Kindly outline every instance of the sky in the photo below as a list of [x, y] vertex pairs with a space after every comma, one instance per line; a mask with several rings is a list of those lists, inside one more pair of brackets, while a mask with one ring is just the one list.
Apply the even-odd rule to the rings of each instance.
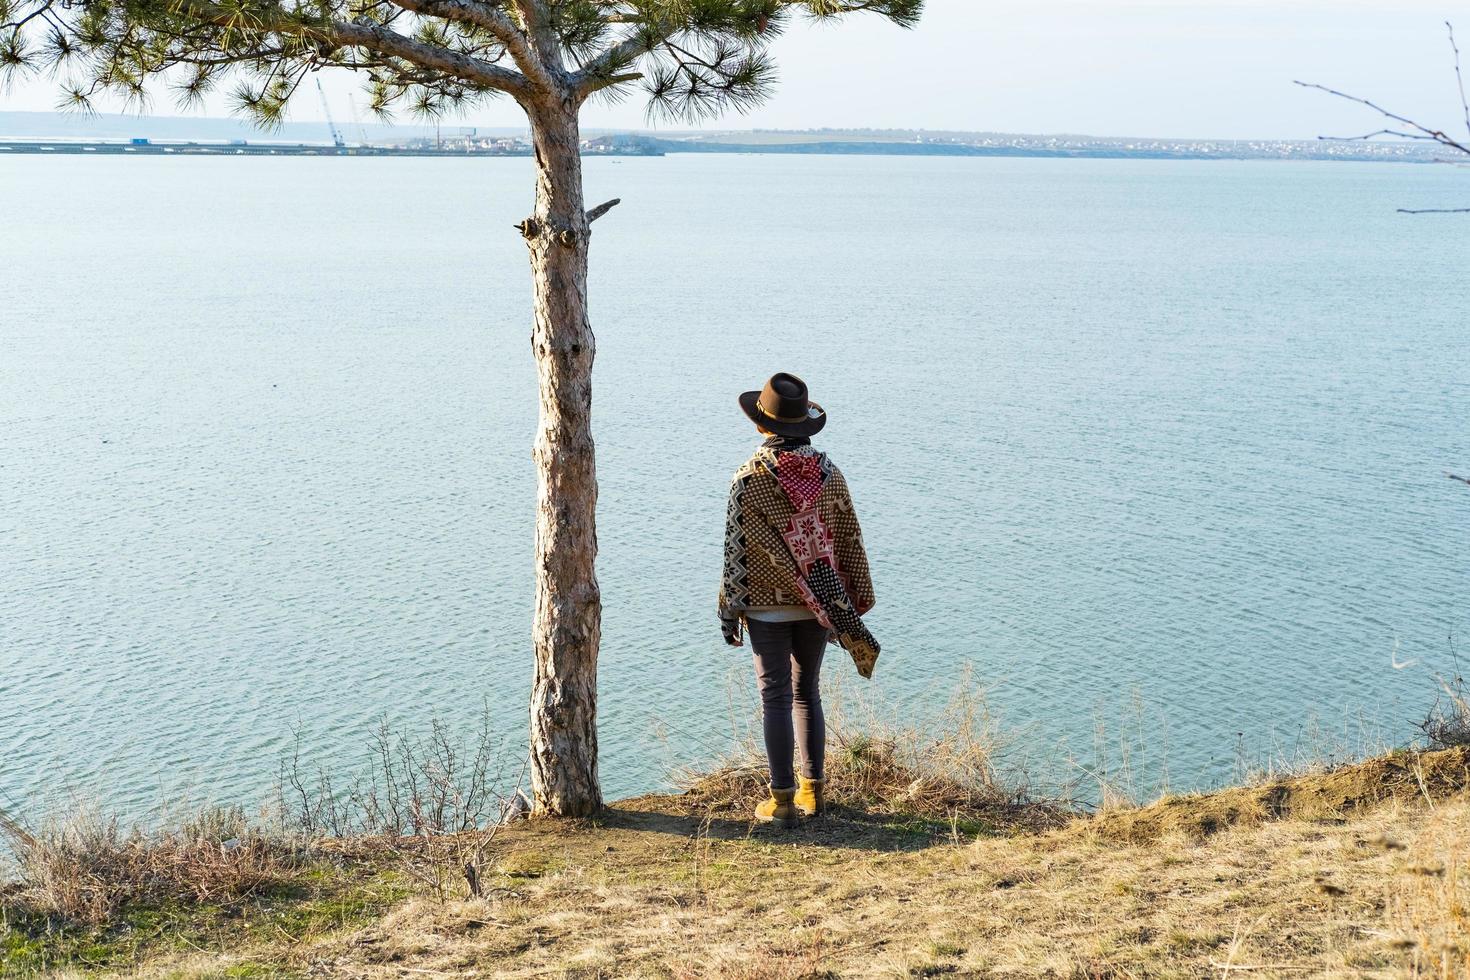
[[[1443, 21], [1458, 20], [1470, 59], [1470, 0], [1217, 0], [1208, 4], [1160, 0], [929, 0], [922, 25], [908, 32], [868, 15], [833, 25], [797, 25], [773, 44], [781, 81], [769, 102], [745, 115], [730, 114], [703, 125], [711, 129], [910, 128], [1193, 138], [1303, 138], [1364, 133], [1379, 126], [1373, 112], [1291, 84], [1297, 78], [1360, 94], [1423, 122], [1465, 128]], [[618, 104], [593, 104], [584, 111], [584, 128], [652, 128], [636, 95]], [[0, 109], [49, 111], [57, 101], [54, 85], [31, 79], [0, 95]], [[515, 104], [502, 99], [472, 110], [455, 125], [520, 126], [524, 120]], [[330, 78], [325, 87], [339, 123], [349, 118], [350, 78]], [[308, 92], [292, 106], [293, 121], [321, 120], [321, 102]], [[155, 115], [181, 114], [164, 93], [152, 107]], [[222, 100], [201, 114], [226, 115]], [[688, 129], [688, 125], [661, 123], [660, 129]]]

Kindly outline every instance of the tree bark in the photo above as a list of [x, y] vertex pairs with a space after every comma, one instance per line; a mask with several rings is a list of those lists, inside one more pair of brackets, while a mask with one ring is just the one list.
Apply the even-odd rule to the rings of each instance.
[[602, 807], [597, 767], [596, 670], [600, 636], [601, 599], [594, 568], [597, 546], [595, 519], [597, 488], [591, 421], [591, 376], [596, 344], [586, 315], [589, 222], [584, 212], [577, 107], [569, 96], [528, 107], [537, 166], [535, 214], [521, 227], [528, 243], [535, 287], [532, 344], [538, 371], [540, 399], [539, 427], [533, 452], [538, 474], [536, 537], [536, 599], [533, 640], [536, 665], [530, 712], [530, 761], [533, 815], [586, 817]]

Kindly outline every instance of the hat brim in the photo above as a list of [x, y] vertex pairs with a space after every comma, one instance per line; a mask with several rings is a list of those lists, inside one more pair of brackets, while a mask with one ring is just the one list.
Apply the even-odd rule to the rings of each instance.
[[784, 422], [769, 416], [762, 412], [759, 405], [760, 391], [748, 391], [741, 394], [738, 399], [741, 408], [752, 421], [766, 430], [779, 435], [792, 436], [811, 436], [820, 431], [825, 425], [827, 418], [825, 411], [816, 402], [809, 402], [810, 409], [816, 413], [799, 422]]

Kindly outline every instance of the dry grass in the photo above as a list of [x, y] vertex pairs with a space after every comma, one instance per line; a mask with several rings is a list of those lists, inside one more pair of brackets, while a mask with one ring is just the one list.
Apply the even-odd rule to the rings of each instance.
[[[1089, 819], [1049, 832], [920, 847], [846, 847], [843, 841], [752, 830], [728, 837], [706, 835], [694, 816], [677, 825], [647, 809], [615, 811], [600, 825], [528, 824], [506, 831], [489, 895], [478, 900], [411, 899], [366, 927], [295, 946], [268, 944], [148, 962], [144, 975], [202, 975], [242, 965], [336, 977], [421, 977], [425, 976], [739, 978], [986, 976], [1007, 977], [1465, 977], [1470, 966], [1466, 900], [1470, 900], [1470, 800], [1463, 792], [1446, 799], [1378, 797], [1382, 802], [1311, 817], [1288, 815], [1199, 835], [1167, 830], [1163, 837], [1126, 844], [1092, 832]], [[1307, 777], [1293, 791], [1310, 796]]]
[[[1090, 817], [1030, 799], [1023, 778], [997, 771], [993, 730], [972, 701], [967, 723], [951, 715], [945, 740], [892, 731], [864, 737], [833, 732], [831, 813], [788, 833], [751, 823], [749, 808], [764, 791], [762, 770], [752, 764], [722, 769], [680, 796], [648, 796], [615, 805], [595, 822], [518, 822], [491, 838], [480, 831], [316, 842], [317, 854], [351, 852], [326, 895], [260, 897], [270, 873], [314, 874], [283, 852], [251, 864], [224, 835], [250, 833], [228, 814], [205, 826], [140, 837], [94, 821], [83, 832], [31, 834], [29, 872], [1, 905], [66, 901], [67, 916], [112, 919], [85, 935], [90, 946], [57, 947], [35, 930], [10, 943], [16, 924], [0, 924], [0, 974], [70, 965], [150, 976], [700, 978], [1280, 976], [1466, 978], [1470, 968], [1470, 750], [1393, 755], [1342, 769]], [[165, 921], [187, 943], [149, 942], [116, 949], [126, 906], [183, 900], [200, 911], [236, 904], [250, 911], [199, 930], [189, 917]], [[478, 896], [456, 866], [464, 848], [479, 848]], [[401, 870], [413, 861], [440, 871], [406, 876]], [[384, 888], [384, 867], [407, 887]]]
[[1205, 794], [1166, 797], [1148, 806], [1104, 812], [1085, 824], [1088, 832], [1115, 841], [1148, 842], [1174, 833], [1199, 838], [1230, 827], [1253, 825], [1283, 819], [1323, 820], [1340, 819], [1358, 810], [1370, 809], [1386, 801], [1411, 802], [1423, 799], [1444, 799], [1462, 792], [1470, 781], [1470, 749], [1460, 748], [1431, 753], [1399, 752], [1305, 776], [1275, 779], [1266, 784], [1225, 789]]
[[1423, 822], [1416, 839], [1408, 846], [1386, 837], [1376, 843], [1402, 852], [1405, 872], [1399, 876], [1387, 902], [1390, 943], [1409, 954], [1409, 970], [1416, 976], [1443, 977], [1470, 977], [1470, 808], [1461, 801], [1456, 805], [1437, 807]]
[[[854, 725], [837, 710], [829, 710], [826, 773], [829, 805], [838, 814], [929, 830], [952, 838], [1055, 827], [1066, 823], [1076, 812], [1066, 801], [1037, 799], [1025, 771], [999, 763], [1008, 746], [984, 701], [968, 683], [962, 683], [941, 717], [927, 730], [886, 725], [872, 712]], [[691, 788], [676, 799], [678, 810], [699, 813], [710, 819], [742, 820], [769, 794], [764, 749], [750, 742], [739, 755], [708, 771], [685, 771], [678, 780]]]

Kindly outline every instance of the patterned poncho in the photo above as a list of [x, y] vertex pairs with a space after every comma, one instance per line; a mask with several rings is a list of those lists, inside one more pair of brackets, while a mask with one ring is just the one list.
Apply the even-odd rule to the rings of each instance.
[[875, 598], [860, 527], [845, 480], [827, 456], [806, 445], [784, 445], [775, 439], [760, 448], [736, 473], [731, 488], [727, 517], [724, 570], [718, 613], [723, 621], [739, 620], [750, 607], [805, 605], [853, 657], [861, 676], [870, 677], [881, 647], [860, 619], [874, 604]]

